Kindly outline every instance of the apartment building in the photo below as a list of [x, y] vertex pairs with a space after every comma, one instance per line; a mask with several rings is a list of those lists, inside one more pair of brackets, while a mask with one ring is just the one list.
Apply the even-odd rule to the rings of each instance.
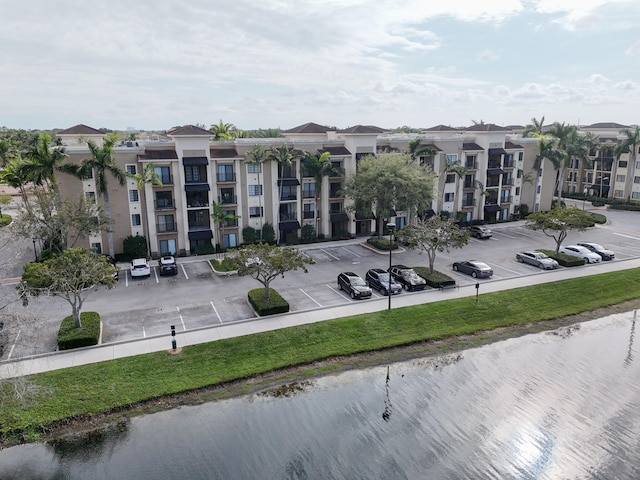
[[[408, 152], [410, 140], [420, 139], [421, 145], [432, 145], [438, 153], [421, 157], [418, 161], [430, 165], [439, 178], [429, 214], [443, 214], [468, 222], [477, 221], [494, 222], [508, 220], [525, 203], [531, 212], [550, 208], [554, 169], [545, 162], [539, 171], [531, 171], [538, 148], [536, 139], [521, 138], [514, 129], [490, 124], [480, 124], [462, 130], [438, 125], [417, 135], [392, 135], [377, 127], [361, 125], [346, 129], [332, 129], [312, 122], [282, 132], [285, 138], [263, 139], [238, 138], [232, 141], [211, 141], [211, 132], [195, 126], [184, 126], [167, 131], [166, 137], [142, 138], [136, 141], [124, 141], [114, 149], [114, 157], [119, 167], [131, 174], [140, 173], [150, 161], [162, 181], [161, 185], [146, 184], [140, 191], [135, 180], [129, 178], [122, 187], [114, 179], [108, 183], [116, 253], [122, 251], [122, 240], [131, 235], [146, 236], [153, 257], [163, 254], [193, 255], [200, 246], [220, 244], [223, 248], [235, 247], [243, 242], [242, 229], [248, 225], [260, 231], [268, 221], [273, 227], [280, 242], [292, 235], [299, 236], [303, 225], [313, 225], [316, 232], [330, 238], [352, 235], [370, 235], [380, 222], [393, 221], [400, 229], [413, 220], [398, 209], [390, 219], [376, 219], [370, 211], [357, 211], [341, 193], [343, 176], [323, 178], [321, 187], [296, 158], [290, 165], [279, 165], [275, 162], [255, 163], [251, 154], [256, 147], [288, 147], [315, 153], [328, 152], [333, 165], [343, 170], [346, 176], [355, 174], [358, 160], [364, 156], [388, 152]], [[71, 161], [79, 163], [90, 156], [86, 143], [90, 139], [100, 145], [104, 136], [102, 132], [86, 125], [78, 125], [57, 133]], [[91, 175], [81, 181], [69, 176], [60, 179], [60, 189], [63, 196], [83, 195], [88, 199], [96, 196], [95, 180]], [[223, 211], [239, 218], [216, 225], [211, 218], [213, 202], [222, 206]], [[106, 239], [98, 236], [90, 238], [87, 245], [101, 251], [106, 251]]]

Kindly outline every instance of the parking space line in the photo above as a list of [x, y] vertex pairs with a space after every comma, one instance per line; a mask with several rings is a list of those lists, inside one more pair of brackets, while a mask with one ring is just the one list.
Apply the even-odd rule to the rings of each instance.
[[183, 331], [186, 331], [186, 328], [182, 315], [181, 315], [179, 307], [176, 306], [176, 308], [178, 312], [181, 323], [183, 327]]
[[144, 325], [142, 327], [143, 338], [146, 338], [146, 331]]
[[154, 274], [156, 281], [156, 283], [159, 283], [159, 279], [157, 271], [154, 267], [153, 269]]
[[324, 306], [322, 305], [313, 298], [303, 290], [300, 288], [299, 290], [310, 299], [320, 307]]
[[347, 296], [343, 295], [343, 292], [335, 289], [331, 286], [329, 285], [325, 285], [329, 288], [334, 292], [340, 296], [340, 297], [345, 298], [350, 302], [354, 302], [353, 301], [347, 294]]
[[518, 237], [514, 236], [508, 235], [504, 233], [501, 231], [493, 230], [494, 235], [495, 234], [498, 234], [502, 236], [504, 236], [511, 239], [515, 239]]
[[19, 337], [21, 333], [21, 329], [19, 329], [19, 330], [9, 352], [7, 359], [11, 359], [13, 353]]
[[186, 269], [185, 269], [183, 264], [180, 265], [180, 266], [186, 279], [188, 280], [189, 278], [186, 272]]
[[615, 232], [612, 234], [620, 236], [627, 238], [638, 240], [640, 240], [640, 238], [629, 235], [619, 233]]
[[221, 318], [217, 310], [212, 301], [210, 301], [210, 303], [216, 315], [217, 316], [220, 323], [223, 323]]
[[340, 260], [339, 257], [337, 257], [331, 254], [327, 251], [324, 249], [319, 249], [327, 255], [331, 257], [336, 260]]
[[500, 268], [520, 276], [523, 273], [513, 270], [509, 269], [500, 265], [495, 265], [491, 267], [495, 270], [495, 268]]
[[345, 247], [340, 247], [349, 253], [355, 256], [356, 257], [361, 258], [361, 255], [358, 254], [352, 251]]

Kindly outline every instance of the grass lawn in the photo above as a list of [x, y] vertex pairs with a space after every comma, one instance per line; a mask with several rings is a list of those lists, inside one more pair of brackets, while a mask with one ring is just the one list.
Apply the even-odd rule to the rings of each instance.
[[178, 356], [160, 352], [38, 374], [29, 378], [42, 389], [37, 397], [21, 405], [1, 395], [0, 444], [37, 440], [42, 433], [70, 419], [83, 419], [97, 414], [129, 409], [140, 403], [165, 396], [187, 392], [288, 367], [307, 364], [319, 360], [487, 331], [497, 328], [555, 319], [640, 298], [640, 268], [609, 273], [481, 295], [477, 304], [474, 297], [437, 302], [377, 312], [186, 347]]

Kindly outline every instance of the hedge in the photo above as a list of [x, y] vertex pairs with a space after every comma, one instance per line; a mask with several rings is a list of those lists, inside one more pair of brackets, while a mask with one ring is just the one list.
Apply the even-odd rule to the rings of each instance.
[[425, 279], [428, 285], [433, 288], [441, 288], [443, 283], [448, 286], [455, 284], [455, 280], [447, 274], [435, 270], [431, 275], [428, 267], [414, 267], [414, 271], [419, 275]]
[[258, 289], [253, 289], [248, 292], [248, 300], [258, 315], [263, 316], [289, 312], [290, 308], [288, 303], [277, 291], [270, 287], [270, 294], [269, 299], [265, 297], [265, 288], [256, 288]]
[[555, 259], [561, 265], [566, 267], [581, 266], [585, 264], [585, 259], [582, 258], [561, 253], [556, 254], [555, 250], [539, 249], [535, 250], [544, 253], [551, 258]]
[[96, 312], [81, 312], [80, 316], [81, 322], [81, 327], [76, 329], [72, 316], [65, 317], [62, 321], [58, 334], [58, 350], [65, 350], [89, 346], [97, 345], [99, 341], [100, 331], [100, 315]]

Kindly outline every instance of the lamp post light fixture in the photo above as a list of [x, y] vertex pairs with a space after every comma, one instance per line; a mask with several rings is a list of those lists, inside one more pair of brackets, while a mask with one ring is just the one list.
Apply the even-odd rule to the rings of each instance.
[[392, 309], [391, 308], [391, 301], [392, 293], [391, 284], [392, 280], [391, 273], [392, 261], [393, 239], [393, 233], [396, 227], [395, 223], [386, 223], [386, 227], [389, 232], [389, 261], [388, 280], [389, 284], [388, 293], [388, 310]]
[[588, 191], [587, 187], [584, 187], [583, 194], [583, 205], [582, 209], [584, 212], [585, 208], [586, 199]]

